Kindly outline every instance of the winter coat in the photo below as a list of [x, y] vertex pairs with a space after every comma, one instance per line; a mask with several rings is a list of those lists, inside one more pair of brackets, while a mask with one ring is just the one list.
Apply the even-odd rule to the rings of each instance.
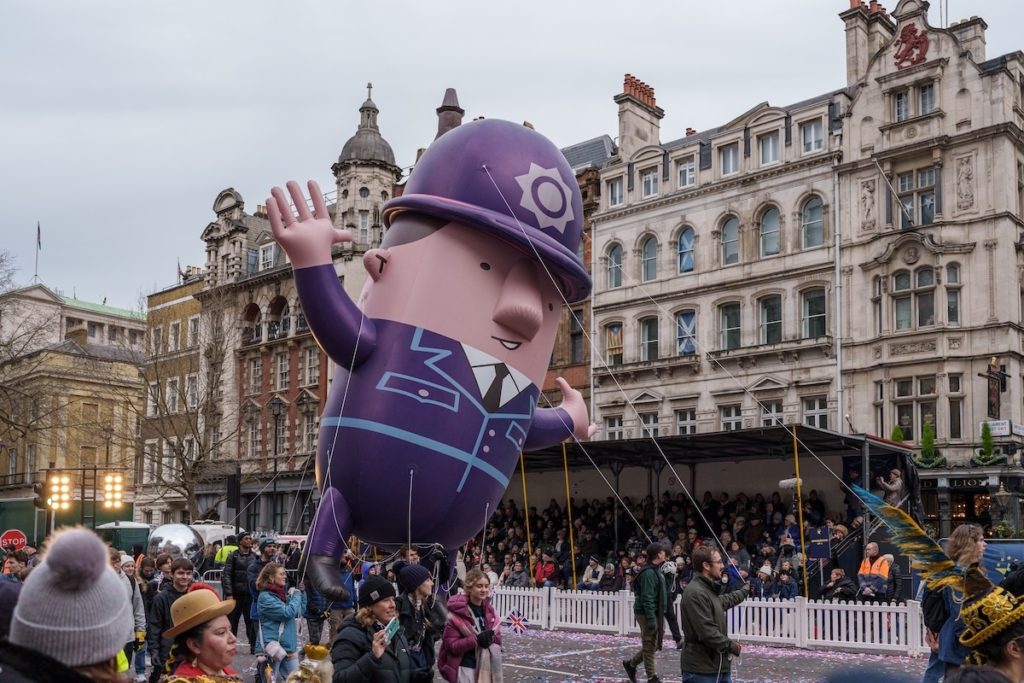
[[[645, 565], [633, 580], [640, 583], [635, 587], [637, 596], [634, 602], [634, 613], [639, 614], [644, 614], [650, 623], [662, 623], [660, 618], [668, 609], [669, 593], [664, 573], [660, 570], [661, 566]], [[651, 566], [651, 570], [646, 568]]]
[[620, 574], [616, 571], [604, 573], [598, 587], [598, 591], [605, 592], [617, 592], [622, 590], [624, 582]]
[[332, 610], [336, 609], [343, 610], [354, 609], [356, 605], [357, 592], [355, 585], [354, 575], [351, 570], [347, 565], [343, 565], [339, 575], [349, 592], [349, 596], [348, 600], [341, 602], [334, 602], [330, 605]]
[[153, 601], [153, 606], [148, 626], [147, 642], [150, 655], [154, 662], [158, 662], [162, 666], [166, 660], [173, 643], [171, 639], [163, 637], [163, 632], [173, 627], [173, 622], [171, 616], [171, 607], [176, 600], [185, 595], [185, 592], [177, 592], [172, 585], [157, 594]]
[[886, 492], [884, 498], [885, 503], [894, 507], [899, 507], [903, 497], [903, 483], [901, 477], [897, 477], [895, 480], [889, 481], [884, 480], [878, 483]]
[[428, 597], [422, 606], [422, 612], [417, 612], [413, 601], [408, 594], [404, 593], [396, 597], [396, 612], [404, 635], [409, 646], [410, 655], [414, 662], [431, 670], [436, 660], [436, 644], [443, 634], [447, 619], [445, 608], [434, 596]]
[[886, 588], [886, 601], [895, 604], [900, 604], [903, 600], [903, 580], [899, 566], [894, 561], [890, 567]]
[[588, 566], [581, 577], [581, 581], [586, 586], [594, 585], [596, 587], [599, 585], [604, 573], [604, 568], [599, 565], [597, 566]]
[[[250, 612], [250, 619], [254, 621], [259, 621], [259, 616], [258, 606], [259, 592], [256, 588], [256, 581], [261, 571], [270, 561], [265, 562], [257, 556], [249, 565], [246, 571], [248, 588], [252, 601]], [[257, 644], [257, 652], [261, 652]]]
[[741, 548], [737, 551], [728, 551], [727, 555], [730, 560], [735, 559], [737, 569], [743, 569], [749, 572], [750, 570], [751, 556], [745, 548]]
[[557, 581], [557, 571], [558, 567], [556, 563], [552, 562], [540, 562], [535, 565], [534, 574], [534, 578], [537, 586], [541, 587], [545, 581]]
[[243, 596], [249, 592], [247, 569], [257, 557], [256, 551], [251, 551], [243, 554], [240, 550], [235, 550], [229, 554], [225, 560], [221, 576], [223, 595], [225, 599], [236, 596]]
[[944, 663], [962, 665], [966, 657], [970, 654], [971, 650], [959, 642], [959, 638], [966, 629], [966, 624], [960, 617], [960, 610], [963, 599], [962, 594], [948, 586], [941, 589], [948, 616], [938, 635], [939, 648], [938, 659]]
[[849, 577], [843, 576], [832, 585], [831, 588], [823, 588], [821, 594], [821, 600], [850, 601], [855, 600], [857, 593], [857, 587]]
[[506, 580], [504, 585], [508, 587], [530, 587], [530, 579], [529, 574], [525, 569], [518, 572], [514, 571], [510, 572]]
[[119, 570], [117, 574], [125, 585], [132, 608], [134, 620], [134, 632], [143, 632], [147, 630], [146, 610], [145, 605], [141, 591], [136, 581]]
[[711, 674], [730, 672], [731, 653], [735, 652], [737, 644], [728, 638], [725, 612], [748, 597], [746, 589], [718, 596], [716, 583], [701, 574], [696, 574], [683, 593], [680, 612], [683, 632], [686, 636], [681, 657], [681, 668], [684, 673]]
[[787, 583], [780, 580], [775, 584], [773, 591], [770, 597], [781, 600], [790, 600], [795, 598], [799, 593], [799, 588], [796, 580], [791, 578]]
[[415, 669], [408, 651], [408, 644], [401, 630], [395, 635], [379, 659], [374, 656], [372, 650], [372, 636], [383, 627], [379, 623], [365, 629], [356, 619], [356, 614], [351, 614], [341, 622], [331, 655], [334, 671], [332, 683], [418, 683], [432, 680], [432, 672]]
[[35, 650], [13, 644], [5, 640], [0, 640], [0, 680], [4, 683], [93, 683], [91, 679], [67, 666], [55, 659]]
[[306, 600], [306, 607], [302, 616], [307, 619], [320, 619], [324, 613], [328, 610], [328, 604], [326, 599], [316, 588], [310, 580], [305, 586]]
[[[306, 596], [304, 592], [296, 591], [284, 603], [274, 591], [264, 590], [259, 593], [258, 606], [260, 617], [260, 626], [263, 644], [277, 640], [287, 653], [297, 652], [296, 620], [306, 608]], [[258, 646], [258, 650], [264, 649]]]
[[[438, 670], [444, 680], [450, 683], [455, 683], [458, 676], [458, 669], [465, 655], [477, 648], [476, 632], [476, 621], [470, 610], [468, 597], [464, 595], [455, 595], [448, 600], [449, 619], [443, 633], [441, 645], [437, 661]], [[499, 617], [489, 597], [482, 603], [485, 627], [494, 631], [494, 643], [500, 646], [502, 642]]]

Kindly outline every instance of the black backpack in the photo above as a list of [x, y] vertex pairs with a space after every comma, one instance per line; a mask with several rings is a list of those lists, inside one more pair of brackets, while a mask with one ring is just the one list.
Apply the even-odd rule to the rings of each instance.
[[639, 572], [635, 575], [631, 585], [631, 589], [635, 597], [639, 597], [639, 589], [638, 591], [639, 580], [642, 573], [649, 570], [655, 571], [659, 570], [657, 566], [648, 563], [643, 566]]
[[926, 628], [933, 633], [939, 633], [949, 616], [941, 590], [935, 591], [927, 587], [921, 602], [922, 607], [923, 621]]

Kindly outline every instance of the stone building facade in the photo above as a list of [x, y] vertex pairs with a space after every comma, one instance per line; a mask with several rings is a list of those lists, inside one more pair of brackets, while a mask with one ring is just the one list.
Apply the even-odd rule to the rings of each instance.
[[[602, 357], [593, 363], [594, 405], [604, 439], [739, 429], [780, 421], [889, 436], [901, 424], [904, 440], [920, 450], [924, 422], [934, 434], [938, 454], [923, 461], [922, 477], [927, 518], [945, 533], [957, 523], [1005, 515], [1018, 522], [1017, 493], [1024, 481], [1015, 448], [1024, 435], [1021, 229], [1024, 210], [1024, 112], [1021, 107], [1024, 57], [1020, 52], [989, 58], [985, 53], [985, 21], [976, 17], [943, 29], [929, 25], [926, 1], [901, 0], [890, 16], [881, 6], [855, 1], [840, 15], [846, 34], [847, 75], [834, 91], [786, 106], [758, 105], [724, 125], [663, 143], [659, 132], [663, 115], [651, 87], [627, 75], [619, 105], [618, 155], [601, 169], [601, 209], [595, 216], [595, 330]], [[977, 459], [980, 423], [990, 419], [1006, 462]], [[1000, 409], [990, 414], [988, 368], [993, 357], [1006, 374]], [[990, 510], [999, 483], [1015, 494], [1006, 510]]]

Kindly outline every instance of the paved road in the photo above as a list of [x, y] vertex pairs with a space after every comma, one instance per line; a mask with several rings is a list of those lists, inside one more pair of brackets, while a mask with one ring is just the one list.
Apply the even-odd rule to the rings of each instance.
[[[504, 683], [567, 682], [581, 682], [626, 681], [620, 662], [639, 648], [639, 638], [556, 631], [532, 631], [522, 635], [506, 633], [503, 647]], [[766, 682], [809, 683], [822, 680], [829, 675], [847, 670], [891, 676], [893, 681], [920, 681], [926, 660], [914, 658], [751, 646], [747, 646], [732, 679], [738, 683]], [[666, 640], [664, 650], [657, 655], [658, 674], [663, 681], [680, 681], [679, 656], [670, 640]], [[253, 666], [254, 659], [248, 655], [248, 646], [240, 642], [236, 666], [240, 671]], [[642, 666], [638, 678], [645, 679]], [[244, 675], [247, 682], [252, 680], [251, 675]]]

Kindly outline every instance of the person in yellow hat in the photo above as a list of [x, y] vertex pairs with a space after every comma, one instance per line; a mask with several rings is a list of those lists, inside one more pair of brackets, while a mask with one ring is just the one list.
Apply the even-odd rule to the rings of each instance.
[[242, 679], [230, 666], [236, 653], [236, 638], [231, 630], [228, 615], [235, 607], [234, 600], [230, 599], [222, 601], [212, 587], [200, 583], [191, 585], [187, 594], [178, 599], [171, 607], [171, 616], [173, 627], [164, 632], [164, 637], [174, 640], [164, 669], [167, 682], [184, 679], [219, 682], [226, 681], [240, 683]]

